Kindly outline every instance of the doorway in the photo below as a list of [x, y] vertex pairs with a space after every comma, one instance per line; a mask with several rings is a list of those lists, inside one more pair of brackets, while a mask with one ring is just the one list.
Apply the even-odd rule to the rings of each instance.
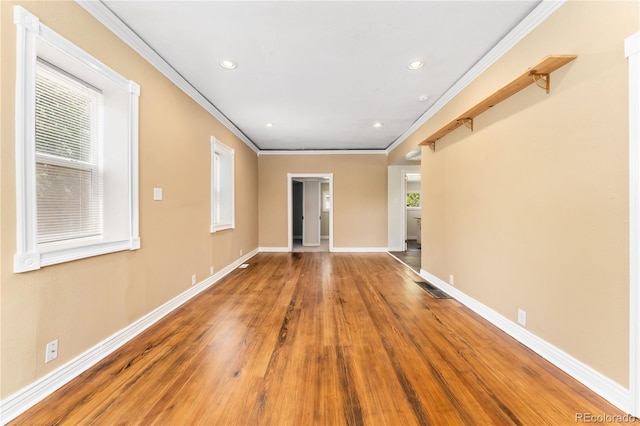
[[288, 173], [288, 251], [333, 251], [333, 173], [307, 174], [296, 174]]

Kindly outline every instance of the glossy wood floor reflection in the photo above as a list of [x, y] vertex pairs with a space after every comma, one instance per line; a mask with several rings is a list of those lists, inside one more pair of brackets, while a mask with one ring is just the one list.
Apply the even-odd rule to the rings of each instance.
[[623, 414], [539, 357], [454, 301], [434, 299], [414, 283], [419, 277], [387, 254], [280, 253], [256, 255], [247, 269], [235, 271], [224, 280], [186, 304], [115, 353], [15, 420], [15, 424], [289, 425], [398, 425], [575, 424], [576, 413]]

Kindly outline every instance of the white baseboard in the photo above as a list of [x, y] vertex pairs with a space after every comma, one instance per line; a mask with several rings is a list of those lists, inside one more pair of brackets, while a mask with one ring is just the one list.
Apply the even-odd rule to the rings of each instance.
[[399, 247], [388, 247], [387, 250], [389, 252], [401, 252], [405, 251], [405, 247], [401, 246], [397, 246]]
[[275, 252], [273, 253], [282, 252], [289, 252], [289, 248], [287, 247], [259, 247], [258, 251], [261, 252]]
[[113, 335], [102, 341], [70, 361], [17, 392], [0, 401], [0, 423], [6, 424], [97, 363], [151, 326], [177, 308], [214, 284], [259, 252], [257, 249], [248, 253], [231, 264], [172, 299]]
[[419, 274], [427, 281], [445, 292], [538, 354], [626, 413], [629, 412], [630, 402], [630, 391], [601, 373], [532, 333], [488, 307], [435, 276], [422, 269]]
[[376, 253], [380, 252], [385, 253], [388, 251], [386, 247], [334, 247], [330, 250], [333, 252], [350, 253]]

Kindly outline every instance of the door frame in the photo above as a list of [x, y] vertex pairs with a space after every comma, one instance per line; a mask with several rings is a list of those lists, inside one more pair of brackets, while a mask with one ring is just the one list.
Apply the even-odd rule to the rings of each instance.
[[628, 59], [629, 75], [629, 300], [629, 408], [628, 412], [636, 417], [640, 416], [640, 259], [640, 124], [637, 118], [640, 111], [640, 31], [625, 39], [625, 55]]
[[406, 252], [408, 248], [407, 239], [408, 239], [407, 230], [408, 226], [407, 221], [407, 208], [406, 204], [407, 196], [407, 176], [408, 172], [404, 168], [401, 172], [401, 187], [402, 209], [402, 225], [403, 247], [403, 251]]
[[333, 181], [333, 173], [287, 173], [287, 210], [288, 224], [287, 247], [288, 251], [291, 252], [293, 248], [292, 239], [293, 241], [292, 224], [292, 184], [295, 179], [315, 178], [324, 179], [328, 179], [329, 187], [330, 206], [329, 211], [329, 250], [330, 252], [334, 251], [333, 234], [333, 214], [334, 210]]

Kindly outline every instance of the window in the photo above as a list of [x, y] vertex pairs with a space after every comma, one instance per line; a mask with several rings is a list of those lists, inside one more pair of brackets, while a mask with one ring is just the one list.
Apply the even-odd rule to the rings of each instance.
[[14, 19], [18, 33], [18, 53], [16, 83], [16, 146], [17, 248], [14, 260], [14, 272], [25, 272], [49, 265], [116, 251], [139, 248], [137, 184], [137, 123], [139, 86], [116, 73], [44, 25], [33, 15], [17, 5], [14, 9]]
[[406, 195], [406, 207], [409, 208], [420, 208], [421, 204], [420, 203], [420, 193], [418, 192], [408, 192]]
[[212, 137], [211, 142], [211, 230], [209, 231], [214, 232], [226, 229], [231, 229], [235, 228], [234, 200], [234, 150], [225, 145]]
[[42, 60], [36, 62], [35, 123], [37, 225], [37, 244], [102, 235], [102, 179], [99, 164], [99, 118], [102, 105], [102, 92], [73, 78]]

